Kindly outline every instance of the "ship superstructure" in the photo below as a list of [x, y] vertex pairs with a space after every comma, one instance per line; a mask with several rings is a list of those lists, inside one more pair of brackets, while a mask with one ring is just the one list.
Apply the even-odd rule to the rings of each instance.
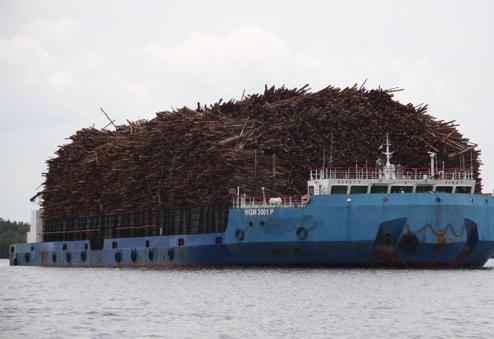
[[387, 135], [384, 154], [386, 158], [385, 163], [379, 158], [376, 162], [376, 168], [370, 169], [366, 167], [362, 168], [324, 168], [318, 171], [311, 171], [308, 183], [308, 191], [310, 195], [339, 194], [395, 193], [412, 193], [437, 192], [471, 194], [475, 188], [475, 181], [472, 169], [438, 169], [436, 153], [429, 152], [431, 163], [430, 169], [414, 169], [404, 168], [400, 165], [396, 166], [391, 162], [392, 153], [390, 149], [389, 137]]

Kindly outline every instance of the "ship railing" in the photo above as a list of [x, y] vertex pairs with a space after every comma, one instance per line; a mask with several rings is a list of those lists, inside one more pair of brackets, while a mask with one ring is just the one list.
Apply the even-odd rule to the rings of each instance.
[[269, 197], [255, 196], [248, 196], [244, 193], [233, 198], [232, 203], [233, 208], [242, 208], [240, 209], [249, 208], [290, 208], [303, 207], [307, 205], [311, 197], [307, 195], [298, 196], [294, 195], [290, 195], [286, 196], [285, 195], [268, 198]]
[[[426, 168], [405, 168], [395, 167], [395, 175], [396, 179], [421, 180], [429, 179], [444, 180], [475, 180], [474, 175], [472, 170], [459, 168], [443, 170], [437, 170], [431, 176], [431, 170]], [[360, 167], [356, 166], [351, 168], [329, 168], [318, 170], [310, 170], [309, 180], [338, 179], [363, 179], [376, 180], [384, 178], [384, 170], [381, 168], [374, 168]]]

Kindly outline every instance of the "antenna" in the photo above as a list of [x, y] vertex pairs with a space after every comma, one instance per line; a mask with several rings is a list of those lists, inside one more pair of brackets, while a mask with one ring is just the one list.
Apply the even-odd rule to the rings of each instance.
[[326, 150], [324, 146], [323, 151], [323, 165], [322, 170], [323, 174], [323, 178], [324, 180], [325, 170], [325, 166], [326, 158], [325, 156]]
[[331, 137], [330, 152], [330, 164], [332, 163], [333, 159], [333, 138], [334, 134], [333, 133], [333, 129], [331, 132]]
[[257, 194], [257, 172], [258, 162], [257, 145], [257, 139], [256, 142], [256, 147], [254, 150], [254, 198]]
[[334, 137], [333, 128], [331, 131], [331, 137], [330, 150], [329, 169], [329, 177], [331, 180], [331, 172], [333, 161], [333, 135]]
[[473, 173], [473, 153], [474, 152], [470, 151], [470, 155], [471, 155], [470, 159], [471, 167], [470, 165], [471, 169], [471, 173]]

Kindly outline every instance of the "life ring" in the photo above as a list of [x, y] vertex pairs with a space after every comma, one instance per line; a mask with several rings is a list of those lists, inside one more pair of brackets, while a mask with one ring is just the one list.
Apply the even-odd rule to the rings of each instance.
[[137, 251], [136, 249], [132, 249], [130, 253], [130, 257], [133, 262], [135, 262], [137, 259]]
[[169, 260], [173, 260], [174, 258], [174, 249], [172, 248], [168, 248], [167, 253], [167, 257]]
[[87, 254], [85, 250], [80, 253], [80, 258], [82, 262], [86, 261], [87, 258]]
[[122, 258], [122, 253], [118, 251], [117, 251], [114, 256], [116, 262], [119, 263], [121, 262]]
[[296, 231], [296, 236], [297, 234], [298, 239], [303, 240], [305, 240], [306, 239], [308, 234], [308, 230], [303, 227], [298, 227]]
[[414, 233], [410, 232], [408, 232], [402, 236], [400, 240], [399, 246], [408, 252], [413, 252], [418, 247], [419, 241], [417, 237]]
[[52, 254], [52, 259], [53, 263], [56, 263], [57, 261], [57, 255], [54, 251]]
[[154, 257], [154, 250], [152, 249], [150, 249], [148, 253], [148, 259], [151, 261], [153, 261]]
[[236, 229], [235, 234], [235, 238], [240, 241], [244, 239], [244, 231], [241, 229]]
[[66, 259], [67, 263], [70, 263], [71, 261], [71, 254], [72, 253], [68, 252], [66, 254]]
[[25, 262], [28, 263], [29, 263], [31, 255], [29, 254], [31, 253], [25, 253]]

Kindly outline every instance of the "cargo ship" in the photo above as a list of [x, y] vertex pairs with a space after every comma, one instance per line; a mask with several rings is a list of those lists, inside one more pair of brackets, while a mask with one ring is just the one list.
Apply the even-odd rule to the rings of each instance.
[[391, 164], [390, 141], [386, 138], [384, 160], [378, 159], [375, 168], [360, 167], [348, 168], [325, 167], [310, 172], [307, 182], [307, 194], [297, 197], [266, 197], [248, 197], [239, 186], [230, 204], [168, 209], [156, 211], [48, 221], [43, 221], [42, 212], [38, 212], [32, 231], [37, 235], [37, 242], [10, 245], [10, 265], [20, 265], [68, 267], [149, 267], [158, 268], [210, 266], [255, 265], [369, 267], [381, 266], [400, 267], [482, 267], [494, 252], [494, 196], [475, 193], [475, 180], [472, 168], [452, 169], [438, 168], [436, 153], [429, 153], [431, 163], [428, 169], [411, 169]]

